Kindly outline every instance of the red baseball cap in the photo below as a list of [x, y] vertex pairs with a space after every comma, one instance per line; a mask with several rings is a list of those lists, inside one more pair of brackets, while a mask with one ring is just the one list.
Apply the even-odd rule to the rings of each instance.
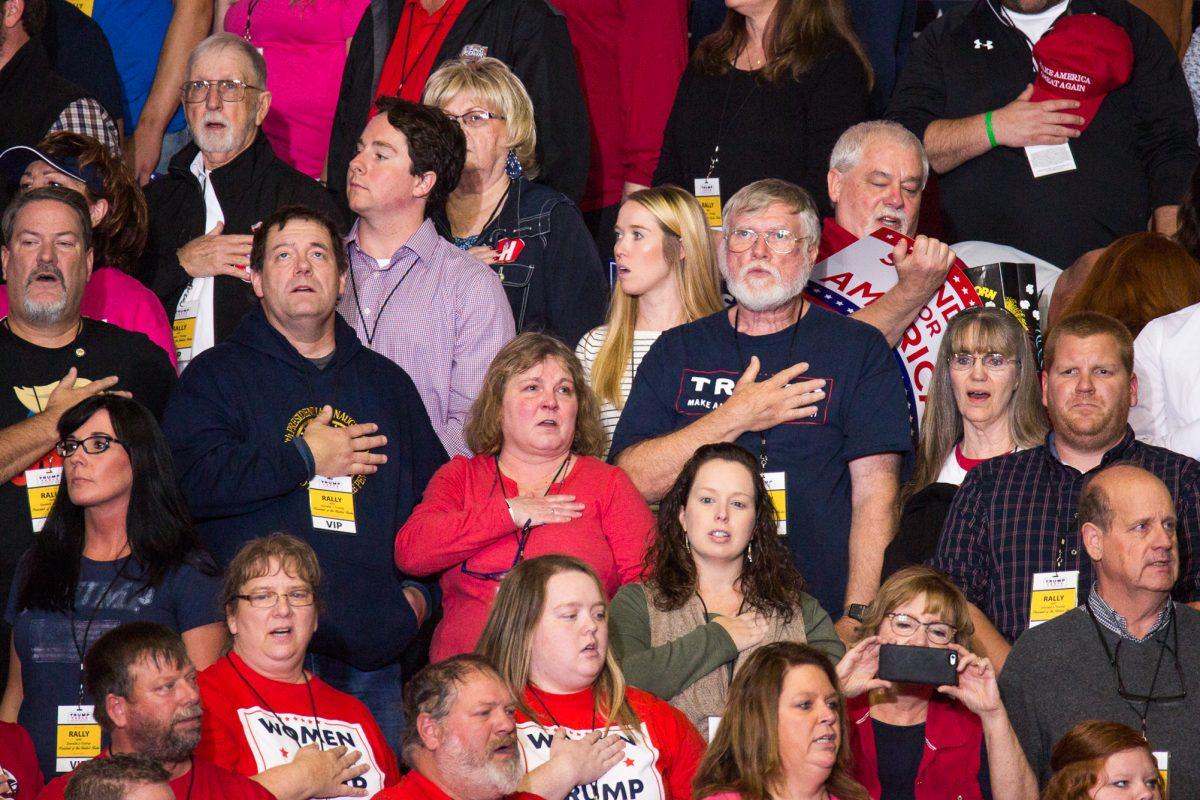
[[1108, 18], [1095, 14], [1073, 14], [1060, 18], [1054, 25], [1033, 47], [1033, 56], [1039, 67], [1031, 98], [1032, 102], [1063, 99], [1080, 101], [1079, 108], [1069, 112], [1084, 117], [1084, 123], [1077, 128], [1084, 131], [1092, 120], [1108, 92], [1126, 84], [1130, 77], [1134, 61], [1133, 45], [1125, 30]]

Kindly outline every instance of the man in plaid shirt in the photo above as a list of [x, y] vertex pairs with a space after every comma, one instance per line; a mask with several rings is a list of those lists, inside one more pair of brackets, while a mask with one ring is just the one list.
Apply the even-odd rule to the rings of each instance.
[[932, 565], [945, 572], [967, 595], [980, 645], [999, 668], [1013, 643], [1031, 624], [1031, 609], [1038, 604], [1033, 625], [1062, 610], [1045, 594], [1047, 587], [1056, 587], [1071, 607], [1087, 596], [1092, 584], [1092, 566], [1081, 544], [1077, 509], [1079, 493], [1086, 476], [1117, 461], [1133, 464], [1153, 473], [1166, 484], [1177, 506], [1181, 572], [1173, 594], [1177, 600], [1190, 603], [1200, 599], [1200, 461], [1137, 441], [1127, 422], [1130, 407], [1137, 402], [1137, 379], [1133, 372], [1133, 341], [1123, 323], [1097, 312], [1082, 312], [1060, 321], [1046, 337], [1042, 395], [1054, 430], [1042, 446], [987, 461], [968, 473], [950, 509]]

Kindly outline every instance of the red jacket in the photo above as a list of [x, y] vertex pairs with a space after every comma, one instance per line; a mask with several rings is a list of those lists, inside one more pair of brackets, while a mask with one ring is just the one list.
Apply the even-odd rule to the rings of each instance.
[[[978, 780], [981, 763], [983, 733], [981, 719], [959, 702], [936, 696], [931, 698], [925, 728], [925, 748], [919, 767], [915, 790], [916, 800], [982, 800], [983, 796]], [[864, 694], [849, 701], [847, 705], [853, 758], [854, 777], [868, 790], [872, 800], [879, 800], [881, 793], [878, 771], [878, 761], [868, 695]]]

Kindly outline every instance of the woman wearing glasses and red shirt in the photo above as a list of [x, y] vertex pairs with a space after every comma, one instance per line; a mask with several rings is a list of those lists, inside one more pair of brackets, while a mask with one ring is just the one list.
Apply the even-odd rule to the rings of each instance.
[[596, 399], [585, 382], [579, 361], [566, 345], [544, 334], [521, 333], [495, 356], [463, 429], [468, 446], [477, 454], [472, 458], [456, 457], [433, 476], [419, 505], [396, 536], [395, 565], [406, 574], [423, 575], [444, 572], [440, 582], [444, 594], [445, 618], [434, 633], [430, 657], [434, 661], [474, 649], [501, 579], [520, 561], [547, 553], [577, 556], [597, 572], [610, 598], [619, 586], [638, 579], [654, 523], [649, 508], [623, 471], [598, 460], [606, 445]]
[[[862, 620], [861, 639], [836, 666], [846, 701], [855, 779], [866, 787], [872, 800], [905, 797], [928, 800], [956, 797], [966, 800], [1037, 800], [1038, 786], [1001, 701], [995, 671], [987, 659], [974, 655], [967, 647], [974, 632], [965, 597], [945, 576], [929, 567], [905, 567], [885, 581]], [[952, 649], [958, 653], [958, 685], [895, 684], [877, 677], [881, 645], [900, 645]]]
[[[202, 549], [177, 486], [170, 450], [151, 413], [137, 402], [115, 395], [97, 395], [64, 412], [58, 425], [58, 454], [63, 457], [62, 484], [33, 547], [21, 559], [5, 615], [13, 629], [8, 682], [0, 708], [0, 720], [20, 723], [31, 735], [46, 779], [66, 771], [78, 751], [56, 749], [61, 736], [60, 710], [82, 708], [90, 716], [93, 701], [82, 688], [81, 663], [87, 648], [106, 632], [128, 621], [159, 622], [181, 633], [191, 661], [200, 669], [216, 661], [226, 637], [218, 612], [219, 572], [211, 557]], [[89, 741], [100, 744], [100, 727], [82, 719]]]

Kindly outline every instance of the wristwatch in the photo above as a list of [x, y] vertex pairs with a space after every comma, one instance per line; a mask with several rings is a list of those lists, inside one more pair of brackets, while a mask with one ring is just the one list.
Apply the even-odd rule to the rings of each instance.
[[862, 623], [869, 607], [867, 604], [855, 603], [848, 606], [845, 611], [845, 616]]

